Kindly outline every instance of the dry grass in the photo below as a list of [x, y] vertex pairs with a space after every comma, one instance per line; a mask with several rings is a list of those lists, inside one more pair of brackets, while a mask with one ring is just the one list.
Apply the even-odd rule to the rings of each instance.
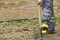
[[35, 0], [0, 0], [0, 2], [17, 2], [24, 1], [31, 2], [35, 2]]
[[[34, 40], [34, 37], [40, 37], [38, 36], [39, 34], [38, 34], [38, 28], [39, 28], [39, 25], [38, 25], [38, 20], [31, 20], [32, 18], [38, 18], [38, 12], [37, 12], [37, 7], [32, 7], [28, 9], [21, 9], [20, 6], [25, 5], [25, 4], [30, 4], [31, 0], [30, 1], [26, 2], [27, 0], [24, 1], [18, 0], [19, 1], [19, 3], [16, 3], [12, 1], [12, 3], [11, 0], [0, 0], [0, 1], [5, 1], [0, 3], [0, 20], [5, 20], [5, 22], [2, 23], [0, 23], [0, 38], [1, 40]], [[56, 32], [57, 32], [56, 34], [48, 35], [49, 40], [59, 40], [60, 39], [60, 36], [59, 36], [60, 34], [59, 33], [60, 33], [60, 31], [59, 31], [60, 29], [59, 29], [60, 27], [59, 27], [60, 25], [59, 25], [56, 27]], [[18, 20], [18, 21], [9, 21], [9, 22], [6, 22], [6, 20], [14, 20], [14, 19], [31, 19], [26, 21], [26, 20], [21, 21], [21, 20]], [[57, 11], [54, 12], [57, 14], [57, 13], [59, 13], [58, 15], [60, 15], [60, 12], [57, 12]], [[59, 20], [59, 17], [56, 19]], [[6, 3], [6, 1], [10, 1]], [[16, 0], [15, 1], [16, 1]], [[10, 2], [11, 2], [11, 3]]]

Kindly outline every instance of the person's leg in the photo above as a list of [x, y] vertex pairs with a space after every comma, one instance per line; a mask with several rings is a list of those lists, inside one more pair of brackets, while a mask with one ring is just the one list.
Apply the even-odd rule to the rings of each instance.
[[43, 11], [42, 16], [42, 24], [45, 23], [49, 26], [48, 31], [51, 31], [49, 32], [53, 31], [52, 32], [55, 31], [55, 21], [53, 8], [53, 0], [43, 0], [42, 11]]

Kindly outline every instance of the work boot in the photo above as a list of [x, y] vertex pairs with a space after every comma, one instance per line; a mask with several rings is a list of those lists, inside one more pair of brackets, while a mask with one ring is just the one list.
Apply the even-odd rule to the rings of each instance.
[[48, 31], [48, 34], [55, 34], [57, 32], [53, 31]]
[[55, 23], [53, 22], [49, 24], [48, 33], [49, 34], [54, 34], [55, 32]]
[[55, 30], [48, 30], [49, 27], [48, 24], [43, 23], [41, 27], [42, 30], [42, 34], [46, 34], [46, 33], [50, 34], [54, 34], [55, 32]]

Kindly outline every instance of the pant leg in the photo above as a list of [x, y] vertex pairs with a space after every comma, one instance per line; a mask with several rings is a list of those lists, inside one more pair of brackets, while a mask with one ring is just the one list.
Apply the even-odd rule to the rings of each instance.
[[47, 30], [52, 31], [56, 30], [55, 29], [55, 21], [53, 8], [53, 0], [43, 0], [42, 11], [43, 9], [42, 18], [42, 23], [45, 23], [49, 25], [49, 29]]

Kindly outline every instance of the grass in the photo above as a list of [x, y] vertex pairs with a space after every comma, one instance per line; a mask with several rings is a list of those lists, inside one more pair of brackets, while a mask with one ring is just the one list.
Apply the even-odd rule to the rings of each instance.
[[[11, 26], [19, 28], [20, 27], [20, 25], [23, 25], [23, 24], [28, 24], [28, 25], [31, 25], [29, 26], [30, 28], [34, 29], [34, 27], [33, 26], [35, 25], [38, 24], [38, 19], [37, 20], [32, 19], [32, 20], [27, 20], [26, 18], [24, 21], [23, 19], [8, 20], [1, 23], [0, 23], [0, 34], [9, 33], [12, 31], [12, 32], [16, 32], [16, 30], [18, 30], [19, 31], [19, 29], [11, 29]], [[28, 30], [28, 29], [23, 28], [24, 31]], [[35, 28], [35, 30], [37, 29]], [[10, 26], [10, 25], [12, 25]], [[9, 28], [7, 29], [7, 28]], [[30, 26], [31, 26], [31, 27]], [[37, 36], [38, 36], [38, 35]]]
[[59, 23], [60, 23], [60, 15], [56, 16], [56, 22]]
[[16, 2], [25, 1], [30, 2], [34, 2], [36, 0], [0, 0], [0, 1], [7, 2]]
[[[30, 20], [26, 19], [16, 19], [12, 20], [8, 20], [0, 23], [8, 24], [9, 26], [9, 24], [13, 25], [20, 24], [28, 24], [33, 26], [34, 25], [38, 24], [38, 19], [34, 19]], [[60, 23], [60, 15], [55, 17], [56, 18], [56, 22], [59, 23]]]
[[25, 24], [34, 25], [38, 24], [38, 20], [26, 20], [22, 19], [24, 20], [18, 19], [14, 20], [10, 20], [3, 22], [4, 24], [8, 25], [12, 24], [10, 25], [15, 25], [19, 23], [20, 24]]
[[[30, 19], [32, 20], [24, 19], [16, 19], [12, 20], [8, 20], [1, 23], [0, 24], [0, 31], [4, 30], [4, 27], [12, 25], [16, 25], [14, 26], [19, 27], [24, 24], [31, 25], [29, 26], [35, 30], [39, 30], [39, 28], [37, 27], [35, 27], [38, 23], [39, 22], [38, 19]], [[60, 24], [60, 15], [55, 17], [56, 19], [56, 23], [59, 24]], [[1, 33], [2, 33], [2, 32], [1, 31]], [[38, 36], [38, 35], [37, 34], [37, 36]]]
[[[32, 26], [38, 24], [38, 19], [31, 19], [33, 20], [24, 19], [26, 20], [22, 19], [17, 19], [13, 20], [8, 20], [4, 22], [1, 22], [7, 25], [11, 25], [9, 24], [13, 25], [20, 24], [18, 25], [23, 24], [28, 24]], [[56, 22], [59, 23], [60, 23], [60, 15], [58, 16], [56, 16]]]
[[[13, 32], [16, 32], [17, 29], [14, 29], [8, 28], [9, 26], [4, 27], [4, 26], [1, 25], [1, 24], [6, 25], [17, 25], [28, 24], [32, 26], [36, 25], [37, 23], [38, 25], [38, 19], [34, 19], [30, 20], [26, 19], [25, 20], [21, 19], [16, 19], [12, 20], [9, 20], [2, 23], [0, 23], [0, 30], [0, 34], [5, 34]], [[35, 38], [39, 38], [40, 36], [38, 35], [40, 35], [38, 30], [40, 29], [37, 28], [33, 28], [35, 31], [35, 35], [34, 33], [35, 37]], [[56, 16], [56, 22], [59, 23], [60, 23], [60, 15], [58, 16]], [[26, 30], [28, 29], [23, 29]], [[14, 27], [15, 27], [16, 26], [14, 26]], [[19, 29], [18, 30], [19, 32]], [[37, 32], [36, 33], [36, 31], [37, 31]]]

